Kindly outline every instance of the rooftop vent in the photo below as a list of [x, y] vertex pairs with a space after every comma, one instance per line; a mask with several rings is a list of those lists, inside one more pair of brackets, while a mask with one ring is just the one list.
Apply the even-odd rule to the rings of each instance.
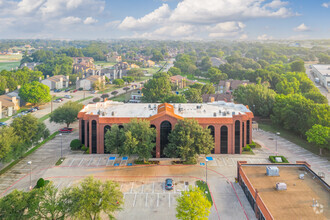
[[232, 115], [235, 115], [235, 112], [232, 112]]
[[111, 114], [113, 116], [115, 116], [115, 112], [113, 110]]
[[276, 190], [280, 191], [287, 190], [287, 185], [284, 183], [279, 182], [277, 183], [276, 184]]
[[304, 174], [299, 174], [299, 179], [303, 179], [302, 180], [304, 179]]
[[148, 108], [151, 108], [151, 105], [149, 103]]
[[266, 169], [267, 176], [279, 176], [279, 171], [278, 167], [274, 166], [267, 166]]
[[216, 117], [217, 115], [216, 111], [215, 113], [214, 111], [213, 116]]
[[219, 110], [219, 114], [221, 114], [221, 110]]

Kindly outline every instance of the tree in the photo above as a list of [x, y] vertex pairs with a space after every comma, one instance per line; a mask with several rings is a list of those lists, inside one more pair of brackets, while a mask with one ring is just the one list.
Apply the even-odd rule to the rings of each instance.
[[170, 103], [187, 103], [187, 101], [185, 97], [186, 96], [181, 95], [177, 95], [173, 94], [174, 95], [171, 95], [167, 97], [163, 100], [163, 102]]
[[68, 128], [69, 126], [69, 125], [77, 120], [77, 118], [78, 114], [83, 107], [83, 105], [79, 103], [69, 101], [62, 106], [53, 111], [50, 116], [50, 122], [61, 123], [65, 123]]
[[171, 84], [169, 78], [167, 74], [166, 74], [156, 78], [155, 77], [144, 84], [144, 88], [142, 90], [143, 95], [142, 100], [144, 102], [148, 102], [152, 103], [155, 102], [159, 102], [163, 100], [172, 94], [171, 89]]
[[203, 86], [201, 90], [201, 94], [214, 94], [215, 92], [215, 87], [211, 84], [207, 84], [203, 85]]
[[326, 127], [318, 124], [314, 124], [313, 127], [306, 132], [307, 140], [309, 143], [313, 143], [318, 147], [320, 151], [320, 155], [322, 155], [322, 149], [330, 149], [329, 140], [330, 142], [330, 127]]
[[136, 68], [132, 68], [134, 69], [131, 69], [127, 71], [127, 75], [131, 77], [137, 77], [139, 80], [143, 75], [144, 77], [144, 74], [142, 70], [143, 69]]
[[224, 80], [228, 78], [227, 74], [226, 73], [222, 73], [218, 68], [212, 67], [208, 70], [208, 77], [209, 77], [211, 82], [217, 84], [218, 84], [220, 80]]
[[13, 128], [11, 127], [5, 127], [0, 129], [0, 160], [8, 155], [10, 151], [11, 151], [14, 144], [17, 143], [18, 137], [15, 133]]
[[153, 50], [152, 52], [152, 56], [151, 60], [156, 62], [163, 61], [164, 59], [164, 58], [161, 52], [157, 50]]
[[207, 71], [212, 67], [212, 63], [210, 57], [206, 56], [208, 57], [203, 57], [201, 61], [200, 67], [202, 71]]
[[130, 76], [123, 76], [122, 78], [125, 82], [130, 83], [134, 81], [134, 77]]
[[35, 217], [38, 219], [54, 220], [55, 219], [66, 219], [72, 212], [74, 205], [75, 200], [71, 196], [71, 188], [64, 188], [61, 192], [54, 186], [52, 182], [49, 183], [39, 189], [35, 189], [37, 199], [39, 202], [35, 212], [36, 212]]
[[254, 114], [254, 115], [258, 116], [269, 117], [272, 112], [273, 106], [275, 102], [275, 98], [276, 94], [275, 92], [264, 85], [260, 85], [251, 84], [244, 86], [240, 86], [235, 90], [233, 94], [235, 102], [241, 103], [245, 105], [248, 105], [251, 111], [252, 110]]
[[107, 94], [102, 94], [101, 97], [103, 100], [104, 101], [106, 101], [104, 100], [110, 96]]
[[201, 91], [197, 89], [191, 88], [187, 89], [189, 90], [184, 91], [184, 94], [186, 98], [189, 101], [187, 102], [194, 103], [202, 103]]
[[130, 88], [129, 87], [125, 87], [122, 89], [126, 91], [127, 94], [128, 90], [130, 90]]
[[214, 141], [209, 129], [201, 127], [196, 120], [192, 119], [187, 119], [183, 120], [179, 120], [174, 129], [170, 134], [168, 138], [169, 139], [169, 143], [165, 149], [165, 155], [169, 157], [180, 157], [181, 159], [190, 163], [196, 163], [196, 156], [202, 154], [210, 154], [212, 149], [214, 148]]
[[305, 93], [303, 95], [304, 97], [313, 101], [316, 103], [322, 104], [326, 104], [328, 103], [328, 99], [318, 91], [311, 91], [313, 92]]
[[35, 212], [34, 211], [37, 206], [39, 201], [38, 200], [35, 195], [36, 191], [28, 192], [19, 191], [15, 189], [15, 190], [10, 193], [2, 198], [0, 200], [0, 219], [30, 219], [34, 217], [35, 216]]
[[207, 220], [210, 213], [211, 204], [209, 200], [208, 200], [203, 192], [197, 187], [190, 187], [188, 191], [183, 191], [180, 197], [177, 198], [177, 205], [176, 210], [177, 212], [176, 217], [179, 219], [185, 220], [200, 219]]
[[11, 126], [13, 129], [16, 135], [20, 138], [22, 142], [31, 144], [35, 137], [38, 131], [38, 122], [37, 118], [30, 114], [29, 114], [21, 117], [15, 118], [12, 123]]
[[290, 62], [290, 67], [292, 72], [304, 72], [305, 74], [306, 70], [304, 65], [304, 61], [302, 60], [297, 60], [295, 61], [291, 63]]
[[43, 84], [36, 81], [34, 82], [23, 85], [21, 89], [19, 91], [19, 96], [25, 101], [34, 104], [34, 105], [37, 104], [44, 103], [52, 101], [51, 100], [50, 90], [49, 87]]
[[97, 97], [93, 99], [93, 102], [100, 102], [101, 99], [98, 97]]
[[120, 153], [118, 154], [123, 154], [123, 147], [125, 140], [125, 134], [124, 129], [120, 129], [116, 124], [112, 126], [111, 129], [106, 132], [105, 137], [105, 144], [106, 152], [114, 154]]
[[122, 155], [126, 155], [137, 154], [139, 158], [145, 161], [149, 159], [152, 155], [151, 153], [155, 146], [155, 142], [154, 141], [156, 137], [156, 133], [155, 129], [150, 127], [150, 122], [146, 120], [142, 120], [132, 119], [126, 126], [126, 139], [124, 143], [124, 149], [128, 151], [126, 152], [122, 152]]
[[175, 67], [172, 67], [167, 71], [170, 72], [172, 76], [179, 75], [181, 75], [181, 70], [179, 68]]
[[92, 84], [93, 91], [94, 90], [103, 90], [105, 86], [104, 81], [98, 81]]
[[112, 94], [110, 95], [112, 95], [114, 96], [118, 94], [118, 91], [114, 91], [110, 93]]
[[72, 216], [82, 219], [89, 219], [93, 220], [100, 219], [100, 213], [103, 212], [108, 215], [109, 219], [114, 219], [113, 215], [115, 211], [119, 211], [124, 202], [123, 199], [123, 193], [120, 191], [118, 183], [108, 180], [102, 183], [100, 180], [97, 180], [92, 177], [87, 177], [81, 182], [80, 186], [73, 187], [71, 192], [69, 194], [73, 202]]
[[124, 83], [124, 80], [120, 79], [115, 79], [114, 81], [113, 79], [113, 84], [117, 85], [119, 87], [123, 85], [124, 85], [125, 81]]

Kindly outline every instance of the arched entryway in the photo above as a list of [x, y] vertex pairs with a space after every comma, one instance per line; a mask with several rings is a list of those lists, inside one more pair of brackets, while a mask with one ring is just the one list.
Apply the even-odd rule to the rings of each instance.
[[85, 144], [85, 121], [83, 120], [81, 120], [81, 142], [84, 146]]
[[92, 122], [92, 154], [96, 154], [97, 152], [97, 123], [94, 119]]
[[220, 133], [221, 137], [220, 146], [220, 153], [223, 154], [227, 154], [228, 152], [228, 130], [227, 126], [222, 126], [221, 129]]
[[244, 124], [245, 125], [243, 121], [242, 124], [242, 148], [246, 147], [244, 146], [244, 142], [245, 138], [244, 140], [244, 136], [245, 132], [244, 134], [245, 130]]
[[[156, 144], [155, 145], [152, 151], [152, 155], [155, 159], [156, 155]], [[152, 128], [156, 130], [156, 126], [152, 124], [151, 123], [150, 128]], [[153, 143], [156, 143], [156, 137], [155, 137], [153, 141]]]
[[104, 152], [105, 154], [110, 153], [112, 152], [108, 152], [106, 149], [105, 143], [105, 139], [107, 131], [110, 131], [111, 130], [111, 126], [107, 125], [104, 127]]
[[250, 120], [247, 120], [246, 127], [246, 138], [247, 144], [250, 144]]
[[89, 121], [87, 121], [87, 140], [86, 147], [88, 147], [89, 149], [90, 143], [89, 142], [90, 138], [89, 133], [90, 135], [89, 125]]
[[240, 122], [241, 121], [237, 120], [235, 122], [235, 154], [240, 154]]
[[[215, 139], [215, 130], [214, 126], [210, 125], [209, 127], [208, 125], [208, 129], [210, 129], [210, 133], [213, 138], [213, 142]], [[212, 154], [214, 154], [215, 150], [215, 146], [211, 151]]]
[[160, 132], [160, 155], [161, 157], [165, 157], [164, 153], [164, 149], [167, 145], [169, 141], [168, 140], [168, 135], [171, 133], [172, 127], [171, 123], [168, 121], [164, 121], [161, 123]]

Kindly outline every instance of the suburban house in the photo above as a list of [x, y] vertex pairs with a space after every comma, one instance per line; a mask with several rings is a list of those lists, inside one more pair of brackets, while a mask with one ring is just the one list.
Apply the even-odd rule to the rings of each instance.
[[131, 93], [131, 99], [128, 101], [131, 103], [141, 103], [141, 100], [143, 96], [142, 89], [141, 87], [139, 90], [138, 88], [138, 90]]
[[60, 89], [67, 88], [69, 85], [69, 76], [57, 75], [50, 77], [47, 75], [46, 79], [42, 80], [41, 79], [41, 83], [49, 87], [51, 89], [49, 90]]
[[248, 81], [250, 80], [236, 80], [230, 79], [228, 80], [220, 81], [217, 88], [217, 92], [221, 94], [223, 93], [232, 92], [237, 89], [240, 85], [242, 85], [246, 86], [248, 84], [252, 84]]
[[22, 68], [27, 67], [28, 69], [33, 70], [34, 70], [35, 67], [41, 64], [42, 63], [32, 62], [30, 63], [24, 63], [19, 67]]
[[127, 76], [127, 72], [130, 68], [129, 64], [126, 62], [121, 62], [119, 63], [118, 63], [112, 67], [108, 68], [105, 68], [101, 70], [101, 74], [99, 75], [105, 76], [110, 80], [112, 81], [116, 79], [120, 79], [124, 76]]
[[9, 96], [6, 94], [0, 96], [0, 119], [3, 118], [12, 116], [14, 114], [20, 109], [19, 102], [15, 96]]
[[105, 76], [94, 75], [86, 78], [81, 79], [77, 78], [76, 86], [77, 90], [79, 88], [83, 88], [83, 90], [91, 90], [93, 88], [93, 84], [96, 83], [104, 84], [105, 86]]
[[107, 62], [122, 62], [122, 58], [123, 57], [119, 56], [117, 52], [111, 52], [113, 53], [108, 53], [106, 57], [107, 57]]
[[233, 97], [231, 93], [223, 93], [221, 94], [206, 94], [202, 95], [203, 103], [210, 103], [220, 101], [231, 102], [235, 101], [233, 99]]
[[143, 66], [148, 68], [153, 67], [155, 66], [155, 62], [151, 60], [143, 60]]
[[91, 70], [93, 70], [95, 69], [94, 60], [92, 57], [73, 57], [73, 72], [76, 73], [86, 73]]
[[187, 87], [188, 84], [193, 84], [193, 82], [189, 80], [187, 80], [187, 78], [180, 75], [174, 75], [176, 76], [172, 76], [170, 77], [171, 83], [175, 84], [178, 88], [178, 89], [182, 89], [186, 87]]

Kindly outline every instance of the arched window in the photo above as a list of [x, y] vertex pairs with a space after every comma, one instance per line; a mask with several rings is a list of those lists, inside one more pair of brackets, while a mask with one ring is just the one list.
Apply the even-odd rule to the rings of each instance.
[[247, 144], [250, 144], [250, 120], [248, 120], [246, 126], [246, 138]]
[[104, 153], [107, 154], [107, 153], [111, 153], [112, 152], [108, 152], [106, 149], [105, 143], [105, 139], [107, 131], [110, 131], [111, 129], [112, 128], [108, 125], [107, 124], [104, 128]]
[[81, 142], [84, 146], [85, 144], [85, 121], [83, 120], [81, 120]]
[[[152, 151], [152, 155], [155, 159], [156, 155], [156, 144], [155, 145]], [[156, 131], [156, 126], [152, 124], [151, 123], [150, 128], [154, 128]], [[154, 138], [153, 143], [156, 143], [156, 138], [155, 136], [155, 140]]]
[[237, 120], [235, 122], [235, 154], [239, 154], [240, 152], [240, 122], [241, 121]]
[[160, 133], [161, 138], [160, 142], [161, 140], [160, 156], [163, 157], [164, 157], [164, 148], [167, 146], [168, 142], [168, 135], [171, 133], [172, 127], [171, 123], [167, 121], [163, 121], [161, 124]]
[[[215, 139], [215, 130], [214, 126], [210, 125], [209, 127], [208, 125], [208, 129], [210, 129], [210, 133], [213, 138], [214, 141]], [[214, 147], [211, 151], [212, 155], [213, 153], [214, 155], [215, 149]]]
[[97, 152], [97, 123], [94, 119], [92, 122], [92, 154], [96, 154]]
[[220, 146], [220, 153], [223, 154], [227, 154], [228, 152], [228, 130], [227, 126], [222, 126], [221, 129], [220, 133], [221, 137]]
[[119, 129], [123, 129], [125, 127], [123, 125], [119, 125], [118, 127]]
[[244, 141], [245, 139], [244, 138], [244, 133], [245, 135], [244, 131], [245, 132], [244, 122], [242, 122], [242, 148], [246, 146], [244, 146]]

